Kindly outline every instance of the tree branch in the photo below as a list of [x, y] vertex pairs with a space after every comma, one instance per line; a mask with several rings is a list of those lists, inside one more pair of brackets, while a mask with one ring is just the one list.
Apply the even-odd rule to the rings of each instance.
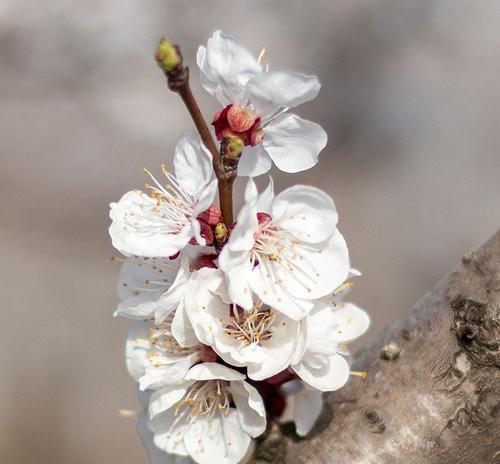
[[219, 199], [221, 209], [226, 226], [233, 224], [233, 211], [232, 188], [236, 174], [236, 170], [231, 167], [227, 169], [204, 118], [191, 90], [189, 82], [189, 68], [183, 65], [183, 60], [182, 55], [178, 46], [174, 45], [166, 39], [162, 39], [158, 47], [155, 57], [158, 64], [167, 78], [169, 89], [174, 92], [178, 93], [188, 110], [200, 136], [204, 145], [208, 149], [212, 156], [214, 170], [218, 180]]
[[425, 296], [407, 317], [386, 329], [380, 340], [365, 348], [356, 357], [356, 368], [369, 372], [366, 380], [352, 378], [345, 389], [326, 395], [326, 407], [318, 423], [308, 438], [300, 440], [285, 428], [273, 427], [257, 448], [255, 463], [296, 464], [400, 464], [436, 464], [467, 463], [500, 464], [500, 231], [478, 251], [462, 258], [462, 264]]

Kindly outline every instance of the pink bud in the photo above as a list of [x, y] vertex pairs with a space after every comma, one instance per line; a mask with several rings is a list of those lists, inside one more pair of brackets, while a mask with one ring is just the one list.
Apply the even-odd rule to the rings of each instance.
[[207, 210], [198, 215], [197, 219], [211, 226], [214, 226], [219, 223], [223, 221], [221, 210], [215, 205], [211, 205]]
[[250, 129], [254, 124], [256, 120], [256, 115], [250, 111], [244, 108], [232, 105], [229, 109], [227, 113], [227, 119], [230, 127], [233, 131], [238, 132], [244, 132]]

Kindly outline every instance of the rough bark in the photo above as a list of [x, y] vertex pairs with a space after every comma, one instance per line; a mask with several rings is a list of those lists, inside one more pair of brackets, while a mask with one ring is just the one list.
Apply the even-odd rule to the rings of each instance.
[[327, 395], [325, 410], [309, 437], [300, 440], [289, 430], [274, 425], [257, 448], [255, 463], [298, 464], [374, 464], [411, 463], [440, 464], [457, 463], [500, 464], [500, 231], [477, 252], [464, 256], [459, 266], [423, 298], [406, 318], [387, 328], [382, 338], [355, 355], [356, 369], [368, 372], [367, 379], [352, 378], [345, 389]]

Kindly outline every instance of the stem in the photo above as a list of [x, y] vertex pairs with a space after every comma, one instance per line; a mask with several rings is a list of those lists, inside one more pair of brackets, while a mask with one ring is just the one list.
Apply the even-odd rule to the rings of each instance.
[[188, 67], [182, 67], [182, 61], [178, 68], [173, 71], [165, 72], [170, 90], [178, 93], [188, 110], [198, 131], [203, 143], [212, 155], [213, 162], [213, 166], [218, 182], [219, 200], [224, 222], [229, 227], [233, 222], [233, 211], [232, 188], [236, 174], [236, 170], [226, 166], [212, 137], [210, 131], [198, 105], [192, 93], [189, 83], [189, 71]]

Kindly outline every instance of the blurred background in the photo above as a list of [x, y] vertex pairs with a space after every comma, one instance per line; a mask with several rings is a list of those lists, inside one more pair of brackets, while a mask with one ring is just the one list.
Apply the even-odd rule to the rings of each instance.
[[[170, 162], [175, 140], [193, 125], [177, 96], [170, 92], [152, 57], [158, 38], [165, 33], [181, 45], [187, 62], [193, 65], [196, 50], [217, 28], [234, 35], [256, 53], [266, 44], [272, 69], [288, 68], [318, 75], [324, 86], [317, 100], [300, 108], [298, 113], [321, 124], [329, 134], [329, 144], [316, 168], [299, 176], [274, 173], [278, 190], [297, 182], [314, 184], [334, 195], [341, 218], [340, 227], [350, 246], [353, 264], [364, 272], [351, 297], [372, 313], [373, 327], [360, 346], [401, 315], [467, 251], [476, 248], [497, 230], [500, 214], [500, 3], [496, 0], [285, 0], [238, 2], [231, 0], [131, 0], [0, 0], [0, 239], [2, 306], [0, 314], [0, 462], [7, 464], [70, 464], [145, 463], [144, 455], [135, 431], [135, 420], [117, 417], [119, 408], [137, 409], [134, 387], [124, 368], [123, 348], [128, 322], [112, 319], [118, 266], [109, 261], [113, 253], [107, 232], [109, 203], [144, 182], [143, 166], [156, 170], [162, 162]], [[208, 119], [218, 107], [199, 87], [196, 69], [192, 66], [192, 85]]]

